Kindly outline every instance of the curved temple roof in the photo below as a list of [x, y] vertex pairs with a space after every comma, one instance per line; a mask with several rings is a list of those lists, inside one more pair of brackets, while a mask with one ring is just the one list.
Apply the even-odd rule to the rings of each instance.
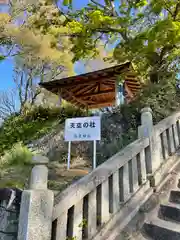
[[125, 80], [125, 84], [126, 98], [129, 102], [134, 96], [141, 88], [141, 85], [133, 68], [130, 62], [120, 65], [118, 65], [104, 69], [79, 75], [61, 79], [54, 80], [49, 82], [44, 82], [39, 84], [40, 86], [53, 93], [59, 95], [65, 100], [74, 104], [79, 107], [92, 109], [93, 108], [98, 108], [112, 106], [115, 104], [115, 87], [117, 76], [123, 75]]

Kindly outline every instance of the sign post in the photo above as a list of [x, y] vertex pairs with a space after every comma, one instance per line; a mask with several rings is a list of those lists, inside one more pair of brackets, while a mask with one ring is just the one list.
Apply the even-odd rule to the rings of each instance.
[[67, 166], [68, 171], [70, 168], [71, 152], [71, 141], [69, 141], [68, 144], [68, 153]]
[[68, 142], [68, 156], [67, 167], [68, 171], [70, 168], [71, 148], [71, 142], [76, 141], [76, 142], [81, 141], [93, 141], [93, 169], [97, 168], [96, 167], [96, 144], [98, 140], [101, 140], [101, 125], [100, 116], [94, 116], [92, 117], [74, 118], [70, 119], [66, 119], [65, 126], [65, 135], [64, 137], [66, 142]]
[[97, 168], [96, 167], [96, 140], [94, 140], [93, 143], [93, 169]]

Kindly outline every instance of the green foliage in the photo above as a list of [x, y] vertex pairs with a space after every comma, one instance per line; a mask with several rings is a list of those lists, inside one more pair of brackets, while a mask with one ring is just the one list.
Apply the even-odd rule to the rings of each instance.
[[[22, 9], [22, 5], [17, 7], [17, 3], [12, 4], [12, 9], [16, 8], [16, 13], [21, 11], [21, 15], [26, 10], [27, 16], [20, 29], [11, 24], [5, 32], [6, 39], [13, 39], [14, 43], [19, 45], [24, 57], [30, 53], [45, 62], [55, 62], [71, 72], [73, 67], [72, 61], [96, 57], [99, 53], [98, 44], [102, 41], [107, 44], [112, 44], [115, 46], [114, 53], [112, 60], [116, 60], [121, 63], [127, 61], [132, 61], [135, 65], [138, 71], [145, 77], [150, 76], [152, 79], [154, 75], [158, 76], [170, 71], [179, 72], [180, 20], [180, 5], [179, 0], [157, 0], [149, 1], [145, 0], [131, 1], [117, 1], [114, 8], [114, 1], [107, 0], [102, 3], [95, 1], [90, 1], [86, 7], [73, 11], [72, 6], [73, 0], [63, 0], [62, 4], [69, 7], [68, 10], [63, 12], [63, 8], [58, 5], [57, 1], [48, 0], [44, 1], [40, 1], [35, 5], [30, 4]], [[9, 23], [10, 21], [18, 19], [19, 14], [14, 18], [11, 16], [1, 16], [4, 22]], [[1, 29], [7, 28], [7, 25], [2, 24]]]
[[3, 156], [0, 157], [0, 187], [15, 187], [23, 189], [27, 184], [31, 168], [31, 162], [33, 154], [26, 146], [19, 142], [19, 143], [14, 144], [10, 150], [5, 151]]
[[87, 219], [84, 218], [80, 224], [78, 226], [81, 228], [86, 228], [88, 223]]
[[16, 180], [18, 179], [14, 180], [16, 179], [10, 179], [4, 182], [5, 181], [2, 181], [0, 183], [0, 187], [3, 188], [5, 187], [10, 188], [14, 187], [15, 188], [23, 189], [24, 187], [24, 183], [21, 181]]
[[[158, 84], [149, 84], [145, 86], [141, 94], [137, 97], [135, 101], [130, 104], [124, 105], [115, 109], [113, 113], [107, 116], [107, 118], [102, 118], [102, 133], [103, 145], [97, 147], [97, 157], [98, 165], [105, 161], [112, 156], [122, 149], [130, 143], [137, 139], [137, 131], [138, 127], [141, 123], [140, 116], [140, 112], [142, 108], [147, 107], [151, 107], [153, 111], [153, 120], [154, 124], [156, 124], [163, 119], [169, 116], [176, 111], [179, 111], [180, 107], [180, 91], [176, 87], [175, 81], [169, 81], [165, 80]], [[118, 129], [120, 126], [120, 132]], [[110, 121], [107, 120], [110, 119]]]
[[50, 131], [56, 126], [64, 122], [66, 118], [70, 117], [81, 116], [85, 113], [77, 108], [69, 104], [63, 107], [51, 108], [36, 107], [31, 110], [27, 111], [22, 115], [18, 115], [12, 116], [6, 120], [0, 129], [0, 155], [3, 155], [4, 151], [10, 149], [17, 142], [22, 142], [26, 144], [33, 140], [37, 139], [44, 135]]
[[151, 107], [153, 111], [153, 116], [154, 124], [158, 123], [158, 122], [172, 114], [174, 112], [179, 110], [180, 104], [180, 93], [178, 89], [176, 88], [176, 84], [175, 80], [173, 80], [169, 81], [165, 80], [160, 83], [156, 85], [152, 84], [148, 84], [137, 98], [132, 104], [122, 106], [120, 110], [121, 114], [122, 113], [125, 120], [128, 124], [128, 128], [137, 129], [137, 127], [140, 123], [140, 112], [142, 108], [147, 107]]
[[72, 4], [72, 0], [63, 0], [63, 5], [67, 6], [71, 6]]
[[0, 56], [0, 61], [1, 61], [5, 60], [5, 56], [1, 55]]
[[11, 148], [12, 149], [5, 152], [4, 157], [3, 155], [0, 161], [1, 161], [1, 167], [18, 166], [20, 166], [29, 165], [32, 159], [33, 153], [25, 146], [21, 143], [17, 143]]
[[112, 1], [105, 1], [104, 4], [99, 4], [98, 1], [94, 1], [84, 8], [71, 14], [70, 17], [71, 21], [68, 21], [66, 25], [73, 37], [72, 39], [74, 56], [74, 61], [85, 58], [91, 58], [97, 55], [98, 51], [97, 44], [102, 40], [108, 44], [113, 44], [115, 48], [113, 59], [114, 59], [122, 63], [126, 61], [132, 61], [135, 65], [138, 71], [145, 77], [149, 76], [152, 77], [152, 73], [154, 73], [158, 76], [169, 71], [171, 69], [177, 73], [179, 69], [179, 57], [180, 35], [180, 5], [179, 0], [171, 1], [161, 0], [145, 1], [147, 0], [129, 1], [119, 1], [114, 8], [113, 6]]

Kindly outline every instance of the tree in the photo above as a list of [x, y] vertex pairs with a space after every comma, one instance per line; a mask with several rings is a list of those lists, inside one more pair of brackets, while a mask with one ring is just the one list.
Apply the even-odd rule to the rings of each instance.
[[108, 61], [109, 58], [112, 58], [112, 50], [106, 49], [103, 42], [100, 42], [98, 45], [98, 50], [99, 52], [96, 57], [92, 59], [90, 58], [85, 59], [78, 62], [78, 64], [81, 68], [83, 65], [84, 69], [84, 72], [88, 72], [95, 71], [101, 69], [110, 67], [116, 64], [116, 61]]
[[1, 91], [0, 94], [0, 120], [4, 120], [5, 119], [9, 116], [16, 112], [17, 108], [16, 107], [16, 101], [15, 97], [16, 95], [14, 90], [9, 90], [8, 92], [6, 91]]
[[145, 77], [150, 77], [152, 82], [158, 82], [163, 77], [179, 71], [180, 61], [179, 57], [180, 53], [180, 4], [179, 0], [151, 0], [153, 1], [139, 0], [134, 1], [130, 0], [118, 1], [116, 7], [114, 7], [114, 0], [105, 0], [103, 5], [95, 0], [91, 0], [88, 6], [74, 13], [69, 10], [69, 16], [72, 21], [68, 21], [66, 27], [72, 30], [71, 31], [70, 35], [74, 45], [72, 49], [74, 53], [74, 60], [76, 61], [83, 58], [92, 57], [96, 55], [98, 51], [97, 47], [97, 43], [102, 40], [107, 43], [112, 43], [115, 47], [113, 58], [117, 60], [120, 64], [128, 60], [133, 62], [137, 70]]
[[48, 81], [55, 79], [60, 74], [65, 70], [60, 66], [53, 64], [49, 64], [49, 62], [42, 61], [41, 59], [34, 58], [30, 54], [28, 58], [20, 57], [19, 56], [14, 59], [16, 59], [14, 73], [14, 82], [16, 86], [17, 91], [20, 104], [20, 112], [22, 112], [24, 108], [27, 104], [30, 106], [34, 105], [36, 101], [38, 96], [42, 93], [42, 91], [38, 85], [39, 82]]
[[[64, 70], [72, 74], [73, 72], [72, 55], [70, 50], [72, 45], [67, 36], [59, 36], [55, 29], [51, 29], [51, 21], [55, 21], [58, 20], [58, 31], [64, 28], [63, 25], [65, 20], [63, 16], [61, 16], [57, 8], [54, 4], [45, 2], [41, 0], [36, 2], [36, 4], [30, 2], [29, 4], [19, 4], [19, 1], [12, 1], [10, 9], [9, 14], [0, 14], [0, 46], [7, 46], [7, 42], [13, 49], [11, 49], [11, 56], [19, 55], [20, 56], [26, 58], [30, 55], [45, 62], [58, 64], [64, 67]], [[5, 57], [3, 54], [1, 58]], [[55, 34], [57, 38], [59, 39], [55, 38]], [[46, 26], [48, 27], [46, 30]]]
[[[6, 13], [0, 14], [0, 39], [0, 51], [2, 47], [3, 54], [0, 55], [0, 59], [3, 59], [8, 56], [13, 56], [15, 61], [14, 77], [14, 81], [16, 85], [20, 106], [20, 111], [22, 111], [27, 104], [32, 105], [34, 104], [38, 96], [42, 91], [38, 86], [38, 82], [53, 80], [57, 77], [69, 76], [74, 74], [73, 68], [71, 48], [72, 45], [68, 36], [62, 36], [58, 33], [68, 29], [63, 26], [66, 19], [64, 16], [51, 1], [42, 1], [42, 0], [35, 2], [24, 3], [17, 0], [11, 1], [9, 14]], [[57, 30], [54, 26], [58, 26]]]

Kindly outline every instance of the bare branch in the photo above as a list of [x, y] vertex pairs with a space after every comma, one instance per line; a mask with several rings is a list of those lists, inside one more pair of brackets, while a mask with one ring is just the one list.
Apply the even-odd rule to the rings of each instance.
[[106, 6], [103, 5], [99, 3], [94, 0], [90, 0], [91, 2], [100, 7], [104, 9], [106, 9]]
[[9, 90], [8, 92], [4, 91], [0, 92], [0, 119], [4, 119], [12, 114], [16, 111], [16, 106], [15, 95], [15, 91], [13, 90]]

